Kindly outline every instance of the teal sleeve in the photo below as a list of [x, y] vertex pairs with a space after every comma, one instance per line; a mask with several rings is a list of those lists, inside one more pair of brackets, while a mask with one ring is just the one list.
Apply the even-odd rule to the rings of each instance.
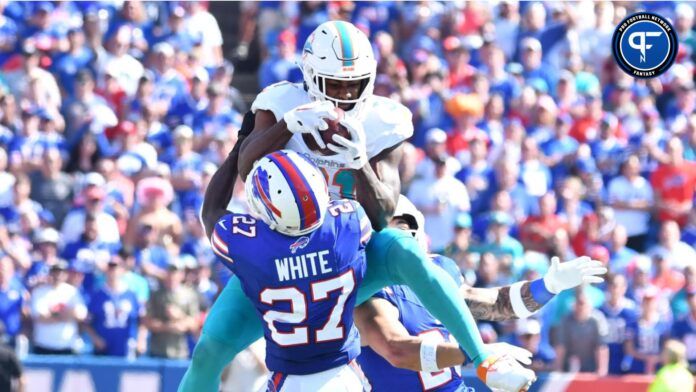
[[179, 386], [178, 392], [217, 392], [219, 388], [219, 382], [224, 367], [231, 362], [234, 357], [264, 335], [261, 322], [252, 303], [245, 295], [241, 287], [241, 283], [235, 275], [229, 281], [213, 305], [206, 319], [201, 336], [195, 347], [190, 364]]
[[475, 320], [459, 293], [457, 285], [447, 273], [432, 262], [411, 235], [405, 232], [393, 229], [386, 229], [374, 234], [367, 247], [367, 271], [358, 293], [358, 302], [363, 302], [384, 286], [398, 284], [407, 285], [415, 292], [419, 299], [432, 314], [445, 325], [450, 332], [457, 340], [469, 358], [473, 358], [476, 367], [489, 355], [481, 338]]

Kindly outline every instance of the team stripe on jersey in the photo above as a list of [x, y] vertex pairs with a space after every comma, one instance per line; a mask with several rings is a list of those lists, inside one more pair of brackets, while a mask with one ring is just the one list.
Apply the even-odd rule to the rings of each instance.
[[268, 195], [266, 195], [265, 191], [259, 179], [258, 172], [254, 177], [255, 185], [259, 192], [261, 199], [265, 206], [273, 212], [273, 213], [279, 217], [283, 217], [281, 211], [273, 204]]
[[229, 250], [227, 246], [217, 233], [217, 229], [215, 228], [211, 236], [210, 240], [212, 248], [215, 254], [232, 263], [235, 261], [229, 256]]
[[335, 25], [339, 35], [342, 53], [343, 59], [343, 66], [354, 66], [354, 52], [352, 43], [350, 37], [349, 31], [346, 22], [338, 21], [333, 23]]
[[279, 373], [274, 373], [271, 377], [271, 382], [267, 389], [267, 392], [276, 392], [280, 391], [284, 383], [287, 378], [287, 374], [282, 373], [278, 372]]
[[318, 203], [309, 185], [295, 164], [282, 152], [274, 152], [268, 156], [277, 166], [290, 185], [291, 190], [296, 203], [300, 209], [301, 229], [304, 229], [313, 225], [319, 220], [319, 208]]
[[361, 234], [360, 242], [365, 245], [369, 240], [371, 238], [372, 230], [371, 224], [368, 217], [367, 216], [363, 216], [360, 222]]

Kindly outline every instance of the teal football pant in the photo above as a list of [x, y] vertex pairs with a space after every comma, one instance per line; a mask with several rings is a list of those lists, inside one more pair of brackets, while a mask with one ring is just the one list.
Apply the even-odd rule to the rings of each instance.
[[[382, 288], [392, 285], [408, 285], [417, 295], [426, 308], [447, 327], [470, 358], [474, 358], [474, 363], [477, 367], [487, 356], [474, 319], [460, 296], [457, 285], [447, 273], [432, 263], [413, 237], [409, 233], [394, 229], [387, 229], [374, 233], [366, 248], [367, 262], [367, 271], [358, 291], [358, 303], [364, 302]], [[201, 337], [195, 348], [190, 365], [179, 387], [179, 392], [218, 392], [220, 377], [223, 369], [238, 353], [263, 336], [262, 323], [252, 303], [244, 294], [239, 280], [234, 276], [228, 283], [212, 307], [204, 325]]]

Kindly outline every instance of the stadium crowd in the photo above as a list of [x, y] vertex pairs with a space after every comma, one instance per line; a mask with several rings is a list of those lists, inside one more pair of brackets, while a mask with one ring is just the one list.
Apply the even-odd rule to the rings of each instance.
[[[511, 341], [534, 352], [534, 369], [593, 372], [598, 374], [655, 373], [663, 343], [670, 337], [684, 341], [691, 364], [696, 366], [696, 118], [694, 7], [688, 3], [347, 2], [330, 2], [248, 2], [241, 4], [236, 58], [245, 58], [257, 44], [262, 62], [258, 72], [259, 89], [283, 80], [302, 81], [297, 65], [303, 43], [314, 28], [328, 19], [350, 20], [369, 35], [379, 61], [374, 93], [391, 97], [412, 109], [415, 132], [400, 166], [403, 191], [423, 213], [431, 251], [454, 258], [468, 284], [490, 288], [543, 275], [553, 255], [565, 260], [584, 254], [608, 264], [611, 274], [605, 286], [589, 286], [557, 296], [534, 320], [479, 324], [485, 342]], [[188, 358], [209, 307], [229, 274], [215, 259], [197, 217], [209, 179], [235, 143], [241, 120], [249, 105], [231, 84], [236, 67], [223, 57], [221, 30], [203, 2], [164, 3], [131, 1], [118, 6], [108, 2], [3, 2], [0, 8], [0, 325], [4, 342], [24, 353], [29, 345], [33, 353]], [[648, 9], [671, 19], [681, 43], [675, 64], [661, 77], [639, 81], [622, 72], [613, 60], [610, 41], [616, 24], [637, 9]], [[244, 210], [244, 188], [238, 183], [229, 209]]]

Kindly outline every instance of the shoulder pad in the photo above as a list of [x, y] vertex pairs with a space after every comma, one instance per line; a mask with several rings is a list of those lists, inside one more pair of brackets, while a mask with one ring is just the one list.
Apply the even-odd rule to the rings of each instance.
[[301, 84], [295, 84], [285, 81], [266, 87], [256, 98], [252, 104], [251, 110], [254, 114], [258, 110], [267, 110], [272, 112], [278, 121], [283, 118], [284, 114], [290, 110], [298, 106], [310, 102], [309, 96]]

